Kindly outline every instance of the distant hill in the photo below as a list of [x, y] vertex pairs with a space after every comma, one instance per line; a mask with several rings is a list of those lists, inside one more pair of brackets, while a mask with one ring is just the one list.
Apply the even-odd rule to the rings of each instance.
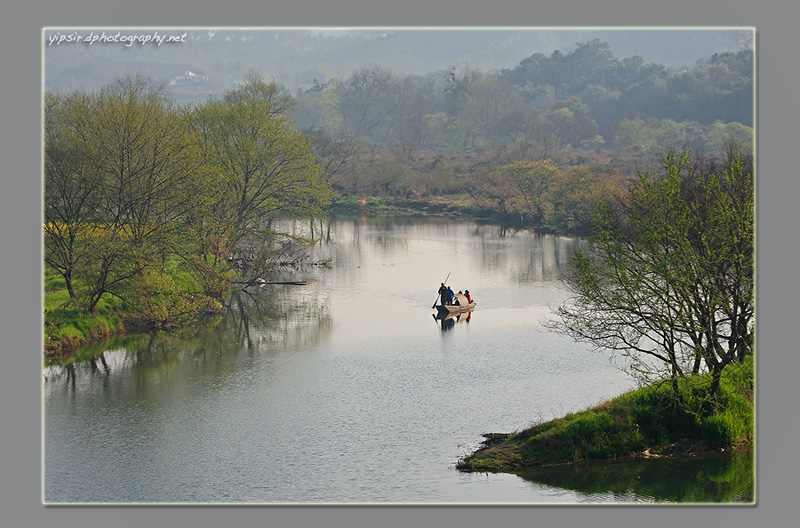
[[[744, 36], [735, 30], [638, 30], [545, 29], [332, 30], [198, 30], [186, 31], [185, 41], [177, 44], [97, 44], [71, 43], [47, 46], [47, 38], [57, 31], [48, 31], [45, 35], [45, 89], [56, 92], [96, 89], [122, 75], [139, 74], [166, 82], [189, 71], [208, 77], [208, 83], [198, 86], [181, 88], [181, 99], [202, 99], [225, 90], [241, 79], [250, 68], [257, 68], [291, 90], [311, 86], [315, 79], [322, 83], [335, 76], [346, 78], [354, 70], [364, 64], [379, 64], [399, 74], [427, 74], [452, 67], [477, 69], [487, 72], [513, 68], [523, 59], [535, 53], [569, 52], [577, 43], [598, 38], [608, 42], [617, 57], [641, 56], [645, 61], [672, 67], [691, 67], [696, 61], [721, 51], [741, 49]], [[124, 33], [152, 34], [150, 29], [139, 30], [125, 29]], [[162, 33], [181, 34], [183, 30], [158, 30]], [[61, 29], [60, 34], [72, 33]]]

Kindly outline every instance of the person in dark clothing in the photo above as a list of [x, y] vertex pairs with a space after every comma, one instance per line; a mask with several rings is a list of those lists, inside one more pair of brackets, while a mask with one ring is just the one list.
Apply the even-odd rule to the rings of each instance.
[[440, 294], [441, 300], [441, 304], [445, 306], [447, 299], [447, 287], [443, 284], [445, 283], [441, 283], [441, 285], [438, 291], [439, 296]]
[[454, 297], [454, 292], [448, 285], [446, 295], [447, 296], [447, 300], [446, 304], [450, 305], [451, 304]]

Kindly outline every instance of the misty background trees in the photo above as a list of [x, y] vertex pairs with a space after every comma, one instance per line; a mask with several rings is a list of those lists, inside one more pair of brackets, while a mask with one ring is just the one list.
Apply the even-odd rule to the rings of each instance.
[[668, 148], [678, 141], [690, 139], [700, 148], [719, 148], [719, 128], [746, 140], [753, 127], [753, 50], [719, 53], [699, 62], [693, 69], [677, 72], [657, 64], [645, 64], [641, 57], [615, 58], [606, 42], [598, 40], [578, 44], [570, 54], [533, 55], [512, 69], [489, 74], [472, 69], [455, 67], [426, 75], [398, 75], [378, 64], [364, 65], [344, 79], [336, 78], [297, 93], [299, 126], [346, 130], [370, 144], [406, 145], [415, 148], [451, 146], [466, 147], [507, 145], [520, 141], [533, 143], [547, 156], [562, 147], [619, 148], [642, 144], [647, 148]]

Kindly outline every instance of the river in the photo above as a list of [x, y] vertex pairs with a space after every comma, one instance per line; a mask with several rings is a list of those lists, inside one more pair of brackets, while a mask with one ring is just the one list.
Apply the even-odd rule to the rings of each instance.
[[[106, 344], [98, 361], [44, 369], [44, 501], [49, 504], [549, 504], [557, 503], [752, 502], [752, 491], [720, 490], [718, 480], [704, 484], [711, 470], [690, 469], [683, 480], [666, 487], [657, 465], [621, 465], [619, 480], [607, 483], [609, 470], [592, 472], [528, 475], [459, 473], [455, 462], [479, 446], [482, 433], [510, 432], [600, 403], [636, 386], [631, 378], [605, 355], [544, 329], [541, 322], [567, 295], [557, 279], [578, 243], [572, 238], [443, 219], [350, 217], [333, 220], [327, 238], [313, 249], [312, 261], [329, 263], [292, 272], [287, 278], [307, 281], [307, 285], [272, 285], [233, 294], [220, 324], [193, 332], [158, 337], [134, 336]], [[478, 305], [469, 316], [445, 325], [433, 317], [436, 290], [446, 276], [455, 290], [469, 289]], [[752, 473], [752, 457], [741, 460], [727, 457], [708, 461], [719, 472]], [[650, 475], [662, 486], [636, 486]], [[687, 496], [686, 485], [698, 488]]]

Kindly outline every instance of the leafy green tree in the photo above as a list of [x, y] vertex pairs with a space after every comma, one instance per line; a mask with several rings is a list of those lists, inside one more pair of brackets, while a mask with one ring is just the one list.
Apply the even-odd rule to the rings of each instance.
[[87, 160], [79, 155], [63, 138], [64, 127], [63, 98], [47, 92], [45, 99], [44, 164], [45, 191], [44, 196], [44, 217], [45, 264], [60, 274], [64, 279], [70, 299], [75, 301], [77, 297], [75, 283], [77, 268], [82, 260], [86, 259], [90, 246], [86, 243], [98, 227], [98, 213], [100, 193], [103, 180], [98, 172], [92, 171]]
[[254, 245], [263, 245], [264, 235], [273, 220], [283, 217], [309, 218], [322, 215], [330, 200], [330, 192], [324, 172], [312, 153], [312, 145], [308, 138], [296, 130], [286, 116], [275, 112], [270, 102], [261, 97], [237, 97], [227, 102], [209, 102], [188, 111], [187, 119], [203, 161], [209, 192], [213, 198], [204, 209], [202, 216], [193, 218], [193, 225], [198, 231], [205, 247], [217, 258], [252, 258]]
[[[73, 251], [80, 245], [83, 257], [73, 261], [75, 275], [80, 275], [83, 292], [80, 296], [87, 311], [93, 311], [102, 297], [107, 294], [120, 296], [124, 284], [132, 280], [159, 257], [163, 259], [175, 243], [180, 219], [194, 204], [190, 183], [197, 161], [171, 104], [154, 92], [148, 92], [141, 85], [110, 86], [91, 94], [74, 94], [63, 99], [59, 106], [56, 131], [46, 138], [47, 161], [46, 198], [49, 217], [46, 232], [51, 257], [68, 254], [63, 243], [69, 240]], [[69, 169], [64, 163], [56, 164], [57, 152], [65, 155]], [[52, 226], [59, 224], [73, 226], [61, 232]], [[84, 227], [79, 241], [75, 230], [76, 226]], [[76, 197], [84, 197], [83, 205], [77, 206]], [[62, 271], [67, 260], [65, 256], [60, 258]]]
[[556, 309], [558, 319], [550, 322], [552, 328], [596, 347], [620, 352], [630, 360], [632, 372], [642, 381], [666, 378], [672, 380], [677, 399], [677, 378], [699, 370], [700, 362], [711, 375], [710, 394], [716, 397], [723, 369], [753, 352], [753, 214], [752, 175], [734, 151], [723, 167], [693, 165], [686, 153], [677, 158], [671, 153], [664, 157], [664, 173], [658, 178], [644, 172], [632, 188], [628, 202], [621, 208], [603, 207], [598, 212], [590, 246], [576, 253], [566, 284], [575, 295], [570, 302]]
[[733, 142], [745, 150], [741, 153], [746, 156], [752, 156], [753, 152], [754, 138], [754, 129], [737, 122], [725, 123], [720, 121], [716, 121], [707, 127], [707, 131], [704, 135], [706, 150], [715, 153], [721, 153], [725, 152], [730, 142]]
[[619, 122], [615, 128], [613, 139], [613, 145], [619, 147], [625, 147], [635, 145], [639, 145], [646, 149], [652, 149], [658, 147], [655, 131], [652, 130], [642, 118], [635, 118], [633, 119], [624, 119]]
[[218, 312], [221, 308], [220, 303], [211, 297], [201, 293], [191, 292], [178, 285], [170, 274], [156, 267], [149, 267], [142, 272], [135, 284], [128, 284], [126, 289], [125, 296], [136, 309], [126, 315], [126, 325], [138, 328], [146, 328], [152, 330], [163, 328], [170, 325], [183, 326], [189, 324], [196, 318], [198, 313], [209, 312]]

